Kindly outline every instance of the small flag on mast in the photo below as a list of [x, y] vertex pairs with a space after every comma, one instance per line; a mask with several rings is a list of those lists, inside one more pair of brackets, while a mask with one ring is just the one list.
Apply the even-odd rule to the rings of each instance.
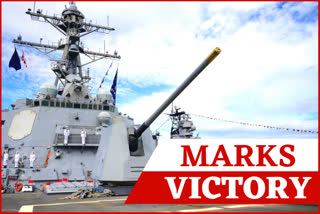
[[117, 68], [115, 76], [113, 82], [112, 86], [110, 90], [110, 91], [112, 95], [114, 100], [113, 104], [115, 107], [116, 99], [116, 94], [117, 86], [117, 82], [118, 68]]
[[27, 68], [27, 64], [24, 56], [24, 52], [22, 50], [22, 58], [21, 59], [23, 63], [24, 63], [26, 68]]
[[16, 47], [15, 50], [11, 58], [9, 63], [9, 67], [12, 67], [16, 70], [20, 70], [21, 68], [20, 58], [17, 52]]
[[104, 77], [103, 78], [101, 83], [98, 89], [99, 90], [101, 88], [105, 78], [107, 76], [110, 69], [113, 63], [112, 61], [108, 69], [107, 70], [107, 71]]

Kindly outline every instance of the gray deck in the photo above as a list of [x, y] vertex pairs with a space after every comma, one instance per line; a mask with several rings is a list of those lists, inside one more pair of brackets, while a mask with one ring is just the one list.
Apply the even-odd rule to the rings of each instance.
[[29, 193], [7, 194], [2, 194], [2, 212], [46, 212], [318, 212], [318, 205], [287, 205], [249, 204], [245, 205], [227, 204], [197, 205], [123, 205], [127, 197], [111, 197], [77, 200], [63, 199], [66, 195], [48, 195], [38, 192], [40, 193]]

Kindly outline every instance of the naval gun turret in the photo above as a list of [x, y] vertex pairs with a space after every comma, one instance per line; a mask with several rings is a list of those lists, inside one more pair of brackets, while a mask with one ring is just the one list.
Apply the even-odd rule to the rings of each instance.
[[131, 127], [129, 131], [129, 139], [130, 151], [133, 152], [135, 151], [140, 147], [138, 146], [139, 142], [139, 138], [142, 134], [154, 121], [174, 100], [177, 96], [179, 96], [186, 87], [205, 69], [220, 53], [221, 52], [220, 48], [216, 47], [208, 56], [182, 83], [164, 102], [144, 123], [137, 128]]

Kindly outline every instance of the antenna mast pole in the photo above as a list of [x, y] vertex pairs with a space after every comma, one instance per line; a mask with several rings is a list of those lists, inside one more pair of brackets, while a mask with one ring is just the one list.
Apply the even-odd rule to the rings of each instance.
[[[50, 16], [52, 15], [43, 14], [41, 9], [35, 10], [35, 1], [33, 11], [29, 8], [26, 14], [30, 15], [33, 20], [49, 23], [56, 29], [65, 36], [64, 40], [60, 39], [56, 45], [28, 42], [22, 40], [21, 36], [13, 40], [13, 43], [34, 48], [50, 58], [54, 63], [50, 66], [56, 76], [55, 85], [57, 85], [59, 79], [64, 86], [68, 82], [73, 81], [73, 78], [67, 78], [68, 75], [73, 75], [76, 80], [80, 77], [82, 84], [84, 80], [82, 73], [82, 67], [104, 58], [117, 59], [121, 58], [116, 52], [113, 54], [102, 53], [85, 50], [82, 42], [80, 42], [80, 37], [87, 35], [93, 32], [106, 33], [114, 30], [114, 28], [90, 23], [85, 21], [85, 17], [77, 8], [74, 2], [70, 2], [69, 8], [67, 8], [62, 12], [61, 16], [56, 15]], [[58, 50], [64, 51], [61, 59], [55, 59], [48, 54]], [[80, 53], [88, 57], [91, 61], [81, 65]], [[97, 55], [99, 58], [95, 59]]]

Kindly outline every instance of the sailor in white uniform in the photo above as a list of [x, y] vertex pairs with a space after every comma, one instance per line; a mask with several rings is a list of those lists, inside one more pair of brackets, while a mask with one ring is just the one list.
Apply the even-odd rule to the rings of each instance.
[[14, 157], [15, 163], [15, 168], [18, 168], [19, 166], [20, 155], [18, 151], [17, 151], [15, 155], [15, 159]]
[[82, 145], [85, 145], [86, 132], [87, 131], [83, 128], [81, 132]]
[[67, 145], [68, 143], [68, 138], [70, 134], [70, 131], [68, 127], [66, 127], [64, 131], [64, 144]]
[[6, 168], [7, 168], [8, 160], [9, 159], [8, 152], [6, 151], [4, 152], [3, 161], [3, 167]]
[[36, 156], [34, 152], [32, 151], [29, 158], [30, 162], [30, 168], [33, 168], [34, 164], [35, 159], [36, 161]]

